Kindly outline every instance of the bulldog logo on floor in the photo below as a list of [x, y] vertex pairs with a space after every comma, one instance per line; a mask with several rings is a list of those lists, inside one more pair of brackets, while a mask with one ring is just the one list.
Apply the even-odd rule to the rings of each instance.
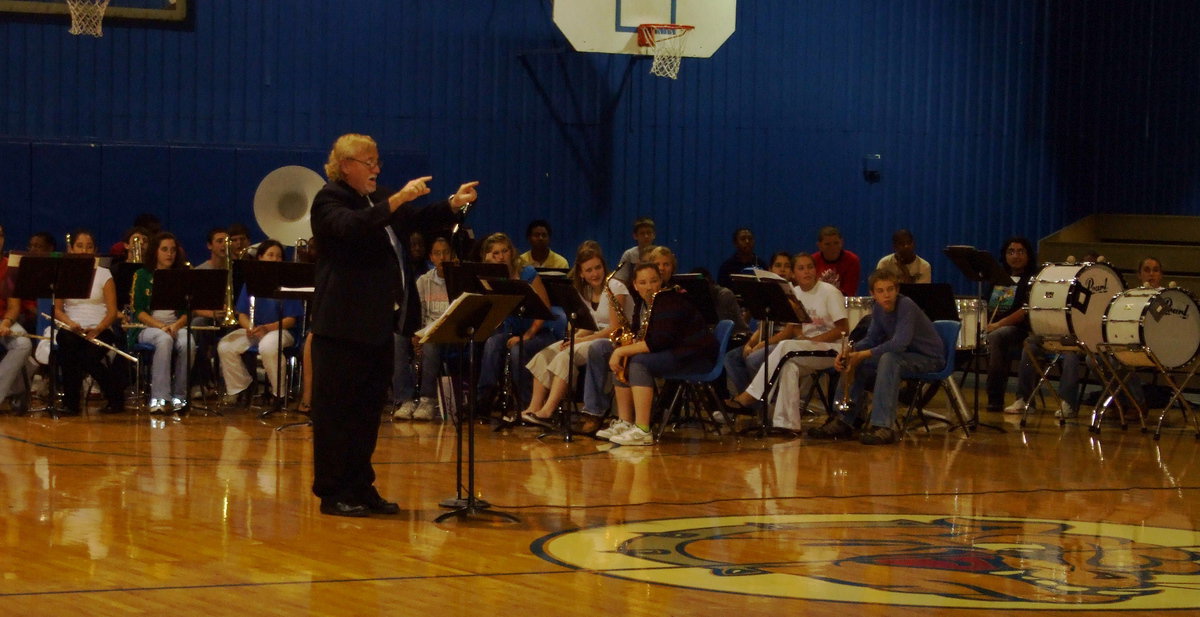
[[1191, 609], [1200, 605], [1200, 537], [1196, 531], [1104, 523], [1015, 518], [869, 514], [742, 516], [657, 520], [564, 532], [539, 539], [531, 548], [543, 558], [565, 566], [632, 580], [724, 592], [848, 602], [967, 608], [1084, 610]]

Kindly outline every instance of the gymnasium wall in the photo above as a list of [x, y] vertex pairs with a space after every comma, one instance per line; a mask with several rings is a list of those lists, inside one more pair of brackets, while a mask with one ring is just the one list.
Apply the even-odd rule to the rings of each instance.
[[[890, 250], [890, 232], [903, 225], [916, 233], [919, 252], [934, 263], [935, 279], [968, 287], [939, 252], [945, 244], [972, 244], [994, 250], [1007, 234], [1038, 237], [1091, 212], [1197, 214], [1198, 40], [1189, 30], [1200, 15], [1200, 2], [1174, 1], [741, 0], [735, 35], [709, 60], [685, 59], [677, 82], [650, 76], [645, 59], [573, 52], [553, 24], [549, 0], [349, 0], [341, 2], [194, 1], [191, 29], [108, 26], [102, 39], [68, 36], [65, 20], [0, 20], [0, 219], [8, 228], [8, 248], [21, 248], [33, 229], [61, 234], [80, 223], [97, 229], [105, 246], [142, 211], [156, 212], [195, 255], [203, 253], [202, 230], [215, 223], [253, 222], [252, 199], [258, 180], [275, 167], [298, 163], [318, 170], [334, 137], [349, 130], [374, 135], [383, 148], [383, 183], [398, 186], [418, 173], [435, 175], [435, 195], [449, 194], [461, 180], [479, 179], [482, 198], [470, 221], [479, 234], [501, 229], [520, 239], [530, 218], [549, 218], [557, 251], [570, 256], [581, 239], [597, 238], [612, 257], [631, 244], [629, 224], [639, 215], [653, 216], [659, 223], [659, 239], [680, 253], [682, 267], [715, 266], [731, 252], [730, 231], [744, 225], [756, 231], [759, 254], [813, 249], [817, 227], [837, 224], [867, 265]], [[864, 182], [864, 161], [880, 172], [880, 183]]]

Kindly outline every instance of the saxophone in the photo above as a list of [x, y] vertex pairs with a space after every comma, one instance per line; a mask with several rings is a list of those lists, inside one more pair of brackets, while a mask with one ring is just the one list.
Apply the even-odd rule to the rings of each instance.
[[617, 327], [608, 335], [615, 348], [635, 342], [636, 336], [625, 313], [621, 304], [616, 298], [609, 285], [613, 277], [621, 270], [625, 264], [623, 260], [606, 277], [604, 283], [604, 291], [609, 297], [610, 309]]

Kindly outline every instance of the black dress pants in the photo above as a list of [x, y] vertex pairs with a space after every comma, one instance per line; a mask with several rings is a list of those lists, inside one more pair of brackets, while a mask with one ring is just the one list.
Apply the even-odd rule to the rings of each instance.
[[393, 370], [393, 342], [391, 336], [384, 337], [381, 345], [371, 346], [356, 342], [314, 335], [312, 339], [313, 389], [312, 409], [314, 478], [312, 492], [324, 501], [337, 501], [361, 503], [377, 495], [373, 486], [375, 474], [371, 463]]

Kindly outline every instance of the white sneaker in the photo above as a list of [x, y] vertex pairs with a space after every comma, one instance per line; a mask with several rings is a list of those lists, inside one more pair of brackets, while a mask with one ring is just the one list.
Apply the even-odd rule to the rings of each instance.
[[1007, 414], [1021, 414], [1025, 411], [1027, 404], [1025, 399], [1019, 397], [1012, 403], [1004, 408], [1003, 412]]
[[610, 442], [625, 446], [635, 446], [654, 445], [654, 439], [652, 434], [634, 425], [633, 427], [618, 435], [613, 436], [609, 440]]
[[628, 430], [635, 427], [630, 423], [618, 418], [611, 422], [607, 428], [599, 430], [594, 434], [597, 438], [607, 440]]
[[156, 413], [164, 413], [167, 407], [167, 403], [165, 399], [151, 398], [149, 404], [149, 412], [153, 414]]
[[171, 407], [173, 411], [179, 411], [183, 409], [187, 404], [186, 399], [175, 397], [171, 398]]
[[431, 420], [438, 414], [436, 401], [431, 397], [421, 397], [419, 402], [411, 413], [412, 420]]
[[394, 420], [412, 419], [417, 403], [411, 400], [408, 400], [396, 407], [391, 418]]
[[1055, 418], [1064, 419], [1076, 418], [1078, 415], [1078, 410], [1073, 408], [1067, 402], [1063, 401], [1059, 410], [1055, 412]]

